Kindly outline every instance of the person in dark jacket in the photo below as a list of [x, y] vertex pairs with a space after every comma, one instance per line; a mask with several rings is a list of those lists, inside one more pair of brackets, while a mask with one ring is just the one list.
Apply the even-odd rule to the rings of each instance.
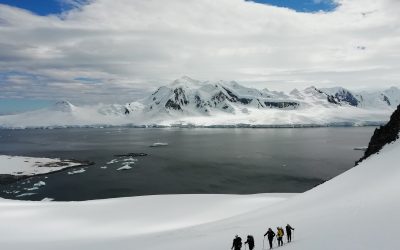
[[233, 243], [231, 249], [238, 250], [240, 250], [242, 246], [242, 239], [237, 235], [236, 235], [233, 241]]
[[243, 244], [248, 244], [249, 248], [249, 250], [253, 250], [255, 245], [254, 242], [254, 237], [252, 235], [248, 235], [247, 237], [247, 241]]
[[291, 242], [292, 230], [296, 230], [293, 228], [288, 224], [287, 223], [286, 229], [287, 241], [290, 242]]
[[267, 229], [269, 230], [264, 234], [264, 237], [267, 236], [269, 243], [270, 248], [271, 250], [273, 246], [272, 244], [274, 236], [275, 238], [275, 233], [273, 232], [271, 228]]

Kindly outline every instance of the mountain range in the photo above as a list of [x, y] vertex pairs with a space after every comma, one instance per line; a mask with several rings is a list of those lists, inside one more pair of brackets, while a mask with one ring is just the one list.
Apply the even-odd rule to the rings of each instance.
[[234, 81], [200, 81], [184, 76], [167, 85], [160, 87], [149, 96], [140, 100], [125, 104], [82, 106], [76, 106], [67, 101], [57, 102], [53, 107], [14, 115], [0, 116], [0, 126], [14, 128], [37, 127], [122, 125], [147, 126], [288, 126], [370, 125], [383, 123], [388, 120], [391, 113], [400, 103], [400, 88], [392, 87], [383, 91], [367, 92], [354, 92], [341, 87], [329, 88], [317, 88], [313, 86], [301, 90], [295, 89], [288, 93], [273, 91], [266, 89], [260, 90], [243, 86]]
[[141, 101], [144, 105], [146, 112], [162, 112], [179, 111], [183, 113], [194, 114], [209, 114], [220, 111], [234, 114], [242, 111], [246, 108], [267, 109], [273, 108], [290, 110], [320, 106], [326, 108], [340, 106], [349, 106], [374, 109], [381, 108], [385, 108], [394, 109], [400, 102], [400, 89], [395, 87], [379, 92], [364, 92], [356, 93], [341, 87], [317, 89], [313, 86], [300, 91], [296, 89], [287, 94], [283, 92], [271, 91], [267, 89], [259, 90], [252, 88], [245, 87], [234, 81], [202, 82], [187, 77], [183, 77], [167, 85], [161, 87], [149, 97]]

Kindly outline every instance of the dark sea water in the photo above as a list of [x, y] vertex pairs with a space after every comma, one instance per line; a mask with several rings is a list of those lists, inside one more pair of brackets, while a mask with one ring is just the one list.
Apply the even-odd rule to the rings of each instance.
[[[329, 127], [327, 128], [280, 128], [276, 129], [224, 128], [170, 128], [166, 129], [136, 128], [77, 128], [46, 130], [40, 129], [16, 130], [0, 130], [0, 154], [45, 157], [51, 157], [95, 161], [94, 165], [85, 168], [86, 171], [80, 174], [68, 175], [69, 170], [20, 181], [16, 183], [0, 186], [0, 196], [6, 198], [37, 200], [45, 198], [68, 201], [157, 194], [218, 193], [240, 194], [274, 192], [303, 192], [351, 168], [356, 160], [361, 157], [362, 151], [353, 150], [354, 147], [366, 146], [375, 127]], [[117, 171], [129, 157], [123, 157], [111, 164], [106, 163], [118, 158], [113, 155], [145, 152], [149, 156], [137, 157], [130, 170]], [[39, 181], [43, 181], [47, 184], [34, 191], [25, 191]], [[163, 147], [148, 147], [155, 142], [165, 142], [170, 145]], [[22, 197], [15, 197], [27, 192], [36, 194]]]

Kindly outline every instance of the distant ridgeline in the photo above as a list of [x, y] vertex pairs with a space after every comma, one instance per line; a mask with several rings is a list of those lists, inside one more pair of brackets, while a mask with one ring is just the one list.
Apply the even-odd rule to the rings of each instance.
[[62, 101], [50, 108], [8, 116], [0, 116], [0, 128], [76, 127], [89, 126], [122, 126], [126, 125], [143, 127], [154, 126], [189, 126], [210, 127], [214, 126], [225, 127], [296, 127], [381, 125], [388, 121], [388, 117], [400, 103], [400, 88], [394, 87], [383, 90], [368, 92], [364, 91], [358, 92], [351, 91], [341, 87], [327, 88], [317, 88], [313, 86], [300, 90], [294, 89], [288, 93], [266, 89], [249, 88], [234, 81], [200, 81], [186, 77], [182, 77], [169, 84], [159, 87], [156, 91], [144, 98], [136, 101], [124, 104], [104, 104], [80, 106], [76, 106], [66, 101]]
[[389, 122], [385, 125], [375, 130], [373, 135], [370, 141], [367, 149], [364, 155], [361, 159], [356, 162], [356, 166], [360, 162], [369, 157], [369, 156], [378, 152], [382, 149], [384, 145], [391, 143], [399, 138], [400, 126], [400, 104], [392, 115]]
[[[383, 91], [375, 92], [362, 92], [356, 93], [341, 87], [319, 89], [313, 86], [300, 90], [295, 89], [288, 93], [273, 91], [266, 89], [261, 90], [245, 87], [233, 81], [228, 82], [224, 81], [211, 82], [207, 81], [204, 82], [185, 77], [176, 80], [170, 84], [159, 88], [149, 97], [144, 99], [142, 103], [146, 112], [152, 112], [156, 113], [173, 111], [184, 112], [191, 114], [197, 113], [208, 115], [213, 111], [221, 111], [227, 113], [235, 113], [237, 108], [276, 109], [286, 109], [291, 110], [301, 108], [306, 108], [316, 106], [324, 107], [349, 106], [363, 108], [381, 108], [396, 107], [400, 102], [400, 89], [393, 87]], [[129, 107], [127, 107], [127, 115], [129, 112]]]

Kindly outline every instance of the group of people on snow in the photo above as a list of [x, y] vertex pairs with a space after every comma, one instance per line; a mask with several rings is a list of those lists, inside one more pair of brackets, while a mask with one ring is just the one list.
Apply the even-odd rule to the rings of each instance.
[[[281, 227], [277, 227], [277, 232], [275, 233], [270, 227], [264, 235], [264, 240], [266, 235], [271, 249], [273, 248], [273, 240], [276, 235], [276, 237], [278, 242], [278, 246], [283, 246], [283, 237], [285, 234], [284, 229]], [[237, 250], [241, 250], [242, 246], [242, 239], [237, 235], [236, 235], [233, 241], [232, 248], [230, 249]], [[244, 244], [248, 244], [249, 250], [253, 250], [255, 246], [254, 239], [253, 235], [248, 235], [247, 238], [246, 242], [244, 242]], [[286, 229], [287, 243], [291, 242], [292, 238], [292, 232], [294, 229], [288, 223], [285, 228]], [[264, 250], [264, 246], [263, 244], [263, 248]]]

